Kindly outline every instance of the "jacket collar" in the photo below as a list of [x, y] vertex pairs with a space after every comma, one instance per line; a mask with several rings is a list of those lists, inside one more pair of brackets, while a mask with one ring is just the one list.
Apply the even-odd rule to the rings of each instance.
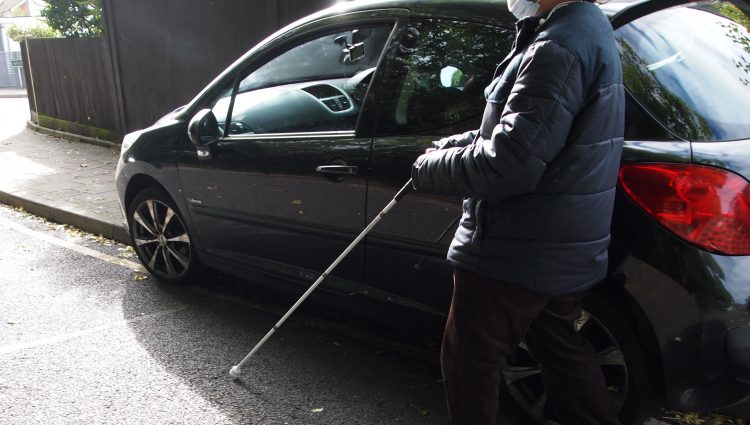
[[542, 18], [538, 16], [531, 17], [528, 17], [516, 22], [517, 35], [510, 52], [497, 67], [495, 72], [494, 77], [498, 77], [502, 72], [514, 56], [526, 49], [536, 37], [538, 24]]
[[556, 12], [566, 6], [576, 3], [581, 3], [583, 0], [575, 0], [563, 3], [556, 6], [545, 16], [535, 16], [527, 17], [516, 22], [517, 35], [510, 52], [502, 62], [497, 66], [494, 77], [497, 77], [505, 68], [513, 57], [528, 47], [536, 37], [542, 26], [550, 20]]
[[573, 1], [568, 1], [557, 5], [548, 13], [539, 20], [536, 30], [539, 31], [547, 22], [551, 20], [554, 14], [559, 10], [563, 8], [572, 4], [578, 3], [582, 3], [583, 0], [571, 0]]

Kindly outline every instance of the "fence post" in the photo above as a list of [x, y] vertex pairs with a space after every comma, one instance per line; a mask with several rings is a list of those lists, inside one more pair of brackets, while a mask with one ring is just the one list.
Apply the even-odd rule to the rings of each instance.
[[113, 6], [111, 0], [102, 0], [102, 12], [105, 30], [104, 31], [104, 37], [109, 55], [109, 61], [114, 82], [114, 91], [115, 113], [117, 114], [119, 126], [118, 132], [123, 136], [130, 131], [126, 109], [122, 84], [120, 62], [118, 44], [115, 25], [115, 21], [113, 17]]
[[31, 120], [37, 124], [39, 124], [37, 100], [36, 97], [36, 93], [34, 83], [33, 73], [29, 50], [30, 50], [29, 41], [29, 37], [24, 37], [21, 43], [21, 47], [25, 68], [28, 73], [28, 80], [26, 83], [27, 95], [29, 102]]

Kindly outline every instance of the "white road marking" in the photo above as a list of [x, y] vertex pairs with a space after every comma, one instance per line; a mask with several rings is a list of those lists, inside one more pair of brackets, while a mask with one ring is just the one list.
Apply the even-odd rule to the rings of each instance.
[[[138, 263], [102, 253], [93, 249], [60, 239], [39, 231], [33, 230], [10, 220], [4, 217], [0, 217], [0, 225], [14, 230], [20, 233], [75, 252], [85, 255], [138, 272], [146, 273], [145, 269]], [[109, 329], [115, 327], [139, 322], [167, 315], [187, 309], [187, 307], [166, 310], [126, 320], [122, 320], [89, 329], [72, 332], [39, 339], [31, 342], [0, 346], [0, 354], [5, 354], [36, 347], [65, 341]]]
[[[70, 250], [99, 259], [106, 262], [124, 267], [134, 271], [147, 273], [141, 264], [128, 260], [108, 255], [95, 250], [30, 229], [0, 216], [0, 225], [13, 229], [21, 233]], [[189, 307], [161, 311], [127, 320], [123, 320], [93, 328], [40, 339], [35, 341], [4, 346], [0, 346], [0, 354], [5, 354], [69, 340], [106, 330], [114, 327], [136, 323], [156, 318], [185, 310]], [[667, 425], [666, 423], [654, 418], [650, 418], [644, 425]], [[216, 298], [236, 303], [237, 299], [221, 295]], [[260, 308], [256, 305], [248, 304], [266, 313], [270, 312]]]
[[127, 320], [123, 320], [100, 326], [89, 329], [43, 338], [35, 341], [4, 346], [0, 346], [0, 355], [37, 347], [44, 345], [52, 344], [77, 338], [101, 331], [107, 330], [111, 328], [140, 322], [160, 317], [181, 311], [186, 310], [188, 307], [174, 309], [161, 311], [154, 313]]
[[0, 217], [0, 225], [4, 226], [31, 237], [42, 240], [51, 244], [71, 250], [81, 254], [93, 257], [106, 262], [124, 267], [137, 272], [147, 273], [141, 264], [125, 259], [105, 254], [90, 248], [78, 245], [74, 243], [57, 238], [39, 231], [33, 230], [12, 221], [4, 217]]

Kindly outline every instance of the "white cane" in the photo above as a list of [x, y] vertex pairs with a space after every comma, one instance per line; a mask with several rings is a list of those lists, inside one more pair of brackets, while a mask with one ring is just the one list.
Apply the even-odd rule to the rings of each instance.
[[405, 195], [413, 189], [411, 178], [387, 205], [354, 240], [324, 272], [319, 277], [313, 284], [298, 300], [282, 318], [278, 321], [252, 350], [243, 358], [241, 362], [231, 368], [229, 373], [232, 378], [236, 379], [240, 376], [242, 367], [283, 324], [294, 312], [338, 265], [353, 249], [377, 224]]

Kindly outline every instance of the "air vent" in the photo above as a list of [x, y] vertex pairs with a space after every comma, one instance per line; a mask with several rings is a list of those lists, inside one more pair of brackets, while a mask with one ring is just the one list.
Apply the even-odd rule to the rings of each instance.
[[348, 110], [351, 108], [351, 104], [349, 100], [344, 96], [337, 96], [339, 97], [325, 99], [321, 100], [328, 108], [334, 112], [339, 112]]
[[339, 112], [345, 109], [342, 106], [335, 98], [330, 98], [332, 99], [327, 99], [322, 101], [329, 109], [335, 112]]
[[349, 110], [352, 106], [350, 101], [343, 92], [332, 86], [328, 85], [316, 85], [303, 88], [301, 89], [315, 97], [329, 109], [334, 112], [341, 112]]
[[334, 87], [329, 85], [316, 85], [303, 88], [301, 89], [319, 99], [335, 97], [344, 95], [343, 93]]

